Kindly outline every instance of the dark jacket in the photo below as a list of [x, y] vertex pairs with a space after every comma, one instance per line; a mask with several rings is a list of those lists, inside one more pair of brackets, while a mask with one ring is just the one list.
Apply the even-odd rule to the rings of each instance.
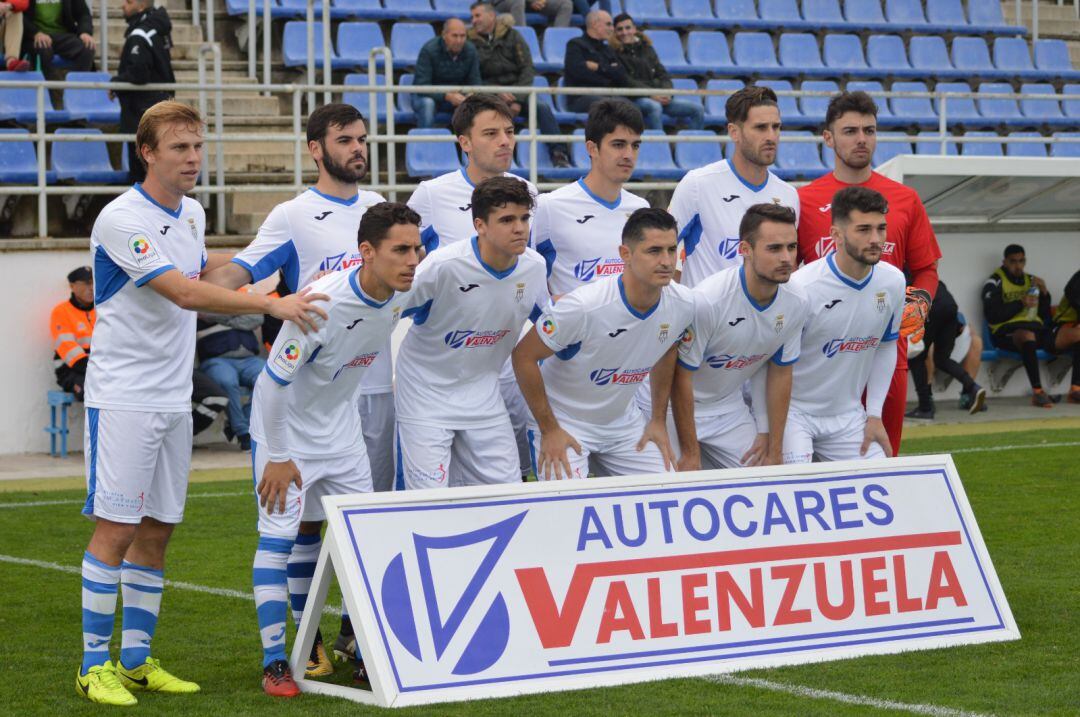
[[[613, 88], [629, 86], [629, 79], [623, 66], [612, 48], [606, 42], [592, 38], [583, 32], [581, 36], [568, 41], [565, 53], [564, 80], [566, 87], [609, 87]], [[586, 65], [587, 60], [595, 62], [600, 66], [598, 70], [590, 70]], [[572, 97], [570, 101], [574, 101], [577, 97]]]
[[1034, 321], [1024, 319], [1026, 309], [1022, 301], [1023, 297], [1035, 283], [1033, 275], [1025, 273], [1018, 280], [1010, 275], [1000, 266], [983, 285], [982, 298], [985, 319], [995, 333], [1007, 324], [1009, 329], [1022, 328], [1037, 329], [1050, 319], [1050, 297], [1048, 292], [1040, 291], [1037, 313], [1038, 318]]
[[253, 330], [262, 325], [263, 315], [223, 316], [222, 315], [200, 314], [197, 321], [196, 352], [200, 361], [218, 357], [241, 358], [260, 355], [260, 344]]
[[[482, 36], [473, 29], [468, 31], [468, 39], [475, 46], [479, 59], [480, 74], [484, 84], [510, 86], [531, 86], [536, 75], [530, 50], [524, 38], [513, 27], [513, 17], [505, 14], [498, 17], [493, 33], [489, 36]], [[515, 95], [516, 100], [524, 106], [527, 101], [527, 95]]]
[[[61, 22], [73, 34], [93, 34], [93, 24], [92, 15], [85, 0], [61, 0]], [[24, 46], [28, 41], [32, 48], [32, 37], [40, 31], [34, 21], [34, 13], [36, 5], [36, 0], [30, 0], [28, 8], [23, 17], [24, 27]]]
[[638, 42], [627, 45], [620, 43], [617, 39], [613, 39], [610, 44], [625, 69], [630, 87], [664, 89], [673, 87], [670, 77], [647, 36], [638, 30]]
[[[139, 84], [176, 83], [171, 63], [171, 21], [165, 7], [153, 7], [128, 19], [128, 26], [117, 72], [111, 81]], [[125, 132], [134, 132], [143, 113], [156, 102], [173, 97], [171, 92], [157, 91], [140, 92], [122, 91], [116, 93], [121, 106], [120, 131]]]
[[[442, 37], [435, 37], [424, 44], [419, 54], [415, 68], [414, 85], [478, 85], [482, 84], [477, 48], [467, 39], [461, 52], [456, 56], [451, 56], [447, 50]], [[444, 100], [441, 92], [425, 95], [436, 101]]]

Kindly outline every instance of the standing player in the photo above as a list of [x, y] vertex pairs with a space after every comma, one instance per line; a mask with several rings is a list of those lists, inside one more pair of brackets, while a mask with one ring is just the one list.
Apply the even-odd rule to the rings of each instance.
[[871, 164], [877, 142], [876, 125], [877, 105], [865, 92], [844, 92], [832, 98], [828, 106], [823, 137], [826, 144], [834, 150], [836, 159], [834, 171], [800, 188], [799, 197], [804, 209], [799, 226], [799, 260], [807, 264], [823, 257], [834, 248], [830, 204], [837, 191], [850, 186], [860, 186], [879, 192], [886, 198], [889, 209], [888, 234], [882, 246], [882, 259], [907, 274], [909, 282], [904, 318], [897, 344], [897, 365], [883, 410], [883, 418], [894, 453], [899, 453], [908, 383], [907, 337], [921, 338], [926, 317], [938, 283], [937, 262], [942, 255], [922, 202], [914, 190], [872, 171]]
[[[665, 210], [645, 208], [635, 211], [623, 226], [620, 257], [626, 269], [621, 275], [593, 282], [561, 297], [537, 319], [535, 330], [528, 333], [513, 351], [513, 366], [534, 419], [528, 430], [539, 480], [587, 477], [591, 461], [596, 475], [659, 474], [675, 467], [665, 421], [678, 342], [695, 317], [692, 291], [673, 282], [677, 252], [676, 221]], [[651, 373], [652, 411], [648, 422], [634, 403], [634, 392]]]
[[543, 258], [527, 247], [530, 215], [534, 200], [527, 185], [515, 178], [496, 177], [482, 181], [472, 193], [471, 206], [477, 236], [436, 251], [424, 260], [419, 269], [409, 311], [414, 320], [400, 349], [396, 398], [400, 481], [408, 489], [520, 481], [520, 463], [511, 421], [498, 389], [498, 378], [526, 321], [535, 319], [549, 303]]
[[532, 230], [532, 246], [544, 257], [548, 267], [549, 287], [554, 296], [565, 294], [596, 279], [618, 275], [624, 271], [620, 251], [623, 226], [634, 211], [649, 206], [647, 201], [625, 190], [624, 186], [633, 173], [639, 152], [644, 125], [640, 109], [625, 100], [605, 99], [593, 104], [589, 112], [585, 130], [586, 147], [592, 166], [586, 176], [539, 198]]
[[800, 209], [799, 196], [794, 188], [770, 172], [769, 167], [775, 162], [780, 136], [781, 119], [775, 92], [768, 87], [748, 86], [732, 94], [725, 105], [728, 132], [735, 150], [729, 158], [688, 172], [674, 190], [669, 210], [679, 223], [682, 249], [682, 284], [692, 287], [707, 277], [727, 267], [741, 263], [739, 229], [743, 215], [751, 205], [770, 202], [792, 208], [798, 222]]
[[[904, 275], [892, 265], [880, 262], [887, 237], [886, 215], [890, 209], [883, 195], [864, 187], [849, 187], [839, 191], [831, 200], [833, 222], [830, 233], [836, 250], [794, 272], [789, 284], [805, 293], [810, 304], [801, 339], [801, 359], [794, 368], [790, 409], [783, 444], [784, 463], [809, 463], [814, 456], [826, 461], [894, 456], [881, 416], [882, 406], [897, 363], [895, 346], [905, 307]], [[865, 390], [865, 409], [861, 402]]]
[[[200, 203], [185, 196], [198, 182], [203, 150], [203, 120], [196, 111], [180, 103], [165, 100], [144, 112], [136, 134], [139, 157], [147, 169], [147, 179], [110, 202], [95, 221], [91, 236], [97, 317], [85, 388], [88, 497], [82, 512], [97, 521], [82, 563], [82, 605], [83, 661], [76, 680], [76, 692], [94, 702], [117, 705], [135, 705], [130, 689], [189, 694], [200, 687], [170, 675], [150, 653], [162, 596], [165, 551], [175, 525], [182, 521], [192, 449], [191, 397], [197, 311], [233, 314], [266, 313], [296, 322], [302, 331], [314, 324], [311, 301], [327, 297], [317, 294], [277, 299], [228, 291], [197, 280], [202, 270], [219, 262], [223, 255], [206, 255], [204, 239], [205, 215]], [[118, 588], [122, 588], [124, 609], [120, 658], [114, 666], [109, 655]]]
[[[287, 563], [302, 520], [323, 520], [322, 496], [373, 491], [372, 479], [364, 442], [356, 440], [362, 426], [354, 402], [362, 377], [382, 351], [407, 304], [415, 270], [420, 258], [419, 217], [402, 203], [381, 203], [369, 209], [359, 221], [358, 248], [363, 260], [359, 268], [328, 274], [311, 285], [329, 296], [327, 321], [315, 332], [304, 335], [295, 324], [284, 323], [254, 391], [251, 425], [253, 442], [252, 465], [259, 502], [259, 540], [253, 567], [253, 584], [263, 651], [263, 690], [271, 696], [292, 697], [299, 694], [285, 655]], [[293, 614], [299, 625], [302, 609]]]
[[[383, 201], [382, 196], [356, 187], [367, 171], [367, 131], [363, 116], [349, 104], [329, 104], [316, 109], [309, 117], [306, 130], [309, 151], [320, 173], [314, 187], [272, 209], [253, 242], [222, 268], [207, 275], [208, 280], [231, 289], [259, 281], [282, 270], [288, 291], [293, 292], [328, 272], [354, 269], [363, 262], [355, 241], [360, 220], [369, 207]], [[393, 425], [392, 365], [389, 342], [369, 370], [364, 372], [358, 401], [363, 441], [366, 445], [375, 490], [386, 491], [393, 487]], [[297, 616], [302, 612], [321, 547], [322, 517], [303, 520], [288, 566], [292, 605]], [[332, 671], [320, 634], [312, 650], [308, 676], [328, 675]], [[350, 658], [355, 655], [351, 622], [346, 614], [333, 649]], [[309, 505], [314, 515], [322, 516], [317, 502]]]
[[[740, 224], [740, 252], [744, 259], [742, 265], [730, 267], [705, 279], [694, 288], [695, 321], [681, 343], [671, 398], [680, 447], [679, 470], [782, 464], [783, 436], [792, 386], [792, 364], [799, 359], [801, 333], [807, 310], [807, 299], [803, 291], [786, 284], [795, 268], [797, 242], [795, 213], [789, 208], [769, 203], [750, 206]], [[753, 387], [753, 416], [743, 399], [742, 386], [748, 379]]]

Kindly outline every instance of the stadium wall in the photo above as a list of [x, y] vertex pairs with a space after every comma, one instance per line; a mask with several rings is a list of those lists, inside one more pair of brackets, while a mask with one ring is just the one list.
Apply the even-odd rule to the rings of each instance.
[[[0, 253], [0, 264], [10, 308], [0, 316], [0, 336], [5, 337], [5, 350], [0, 353], [0, 393], [6, 410], [0, 413], [0, 455], [47, 451], [49, 443], [43, 428], [50, 420], [45, 391], [55, 388], [48, 320], [52, 306], [69, 296], [65, 276], [70, 270], [90, 261], [86, 251], [16, 251]], [[1080, 266], [1080, 232], [990, 233], [942, 233], [939, 238], [944, 256], [939, 272], [974, 327], [981, 327], [982, 318], [979, 291], [988, 274], [1000, 263], [1002, 247], [1013, 242], [1026, 246], [1029, 270], [1045, 279], [1056, 301], [1066, 281]], [[83, 408], [79, 404], [69, 411], [69, 450], [81, 451], [83, 432]], [[1029, 390], [1021, 373], [1015, 374], [1001, 396], [1024, 396]], [[953, 398], [959, 389], [954, 385], [938, 398]], [[197, 436], [197, 442], [218, 439], [218, 435]], [[988, 384], [983, 375], [979, 383]]]

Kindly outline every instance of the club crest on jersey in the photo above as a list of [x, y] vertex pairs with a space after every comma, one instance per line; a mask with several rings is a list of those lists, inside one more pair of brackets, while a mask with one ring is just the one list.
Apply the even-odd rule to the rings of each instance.
[[778, 334], [783, 330], [784, 322], [784, 314], [778, 314], [775, 319], [774, 324], [774, 331]]
[[574, 271], [575, 278], [581, 281], [590, 281], [595, 278], [618, 275], [623, 273], [624, 265], [621, 260], [600, 258], [587, 259], [580, 262], [575, 266]]
[[523, 282], [516, 283], [515, 300], [519, 302], [523, 299], [525, 291], [526, 284]]
[[150, 242], [149, 238], [144, 234], [134, 234], [129, 239], [129, 249], [137, 266], [141, 266], [158, 258], [156, 250]]
[[887, 309], [886, 292], [881, 292], [875, 293], [875, 307], [879, 313], [884, 313]]
[[711, 368], [729, 370], [739, 370], [749, 367], [766, 358], [767, 354], [740, 355], [719, 354], [706, 357], [705, 361]]
[[198, 232], [196, 224], [194, 218], [188, 216], [187, 221], [193, 240], [198, 240]]
[[875, 349], [880, 344], [880, 339], [875, 336], [870, 336], [866, 337], [858, 337], [833, 339], [827, 342], [823, 347], [823, 352], [826, 357], [831, 358], [837, 354], [843, 352], [850, 352], [855, 353]]
[[660, 325], [658, 337], [658, 341], [663, 342], [668, 338], [670, 325], [665, 323]]
[[273, 360], [274, 365], [289, 374], [293, 373], [297, 368], [300, 362], [302, 352], [299, 343], [294, 340], [288, 340], [281, 348]]
[[830, 235], [819, 239], [816, 244], [816, 251], [818, 258], [824, 257], [830, 252], [834, 251], [835, 247], [835, 241]]
[[402, 307], [398, 306], [394, 306], [392, 310], [392, 326], [396, 326], [401, 316]]
[[341, 254], [325, 257], [319, 265], [319, 271], [334, 271], [350, 269], [356, 267], [362, 266], [362, 257], [357, 253], [342, 252]]
[[718, 249], [721, 256], [726, 259], [731, 260], [735, 259], [738, 254], [738, 250], [740, 241], [739, 237], [727, 237], [720, 242]]
[[622, 372], [619, 367], [608, 369], [598, 369], [590, 372], [589, 377], [592, 382], [599, 386], [605, 386], [610, 384], [621, 385], [641, 384], [650, 373], [651, 368], [628, 369]]
[[456, 330], [445, 334], [444, 343], [452, 349], [467, 348], [474, 348], [494, 346], [508, 334], [508, 330], [485, 331], [465, 330]]

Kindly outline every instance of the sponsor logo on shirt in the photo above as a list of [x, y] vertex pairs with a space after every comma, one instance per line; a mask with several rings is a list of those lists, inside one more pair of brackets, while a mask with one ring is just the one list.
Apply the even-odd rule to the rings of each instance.
[[584, 224], [593, 218], [596, 215], [586, 214], [580, 219], [574, 220], [579, 224]]
[[720, 241], [718, 248], [720, 255], [726, 259], [730, 260], [735, 259], [738, 254], [738, 249], [740, 241], [739, 237], [729, 237]]
[[451, 349], [489, 347], [497, 344], [510, 332], [507, 330], [485, 331], [467, 330], [456, 330], [445, 334], [444, 341]]
[[313, 218], [317, 221], [322, 221], [328, 216], [333, 213], [332, 210], [326, 210]]
[[882, 253], [892, 255], [895, 251], [896, 247], [896, 243], [887, 241], [882, 243]]
[[693, 343], [695, 336], [694, 332], [692, 327], [687, 327], [682, 334], [680, 338], [680, 344], [688, 346]]
[[615, 330], [608, 333], [608, 337], [615, 338], [628, 330], [625, 328], [619, 328]]
[[619, 367], [608, 369], [598, 369], [590, 372], [589, 377], [592, 382], [599, 386], [605, 386], [610, 384], [623, 385], [641, 384], [650, 373], [651, 368], [642, 368], [621, 370]]
[[142, 266], [151, 261], [158, 259], [158, 254], [148, 238], [145, 234], [134, 234], [129, 239], [129, 249], [137, 266]]
[[725, 203], [729, 203], [739, 198], [739, 194], [732, 194], [730, 195], [722, 198], [722, 199]]
[[319, 264], [319, 271], [329, 272], [349, 269], [362, 266], [363, 262], [361, 255], [357, 253], [342, 252], [344, 253], [325, 257]]
[[556, 325], [554, 321], [549, 318], [545, 318], [540, 327], [543, 333], [550, 336], [556, 331]]
[[358, 355], [342, 366], [343, 370], [345, 368], [368, 367], [373, 363], [379, 352], [374, 352]]
[[826, 236], [820, 238], [817, 242], [816, 247], [815, 247], [818, 258], [820, 258], [835, 250], [835, 240], [830, 236]]
[[274, 365], [281, 369], [285, 372], [291, 374], [296, 370], [299, 364], [302, 352], [299, 343], [294, 340], [290, 340], [283, 345], [273, 360]]
[[574, 267], [574, 277], [581, 281], [590, 281], [595, 278], [619, 275], [623, 273], [624, 265], [622, 261], [618, 259], [595, 258], [583, 260]]
[[717, 354], [706, 357], [705, 362], [712, 368], [727, 370], [740, 370], [749, 367], [766, 358], [768, 354], [739, 355], [721, 354]]
[[842, 299], [832, 299], [829, 303], [824, 305], [824, 309], [830, 309], [842, 302]]
[[873, 336], [859, 337], [833, 339], [827, 342], [823, 347], [823, 352], [826, 357], [831, 358], [837, 354], [843, 352], [852, 352], [856, 353], [877, 348], [880, 342], [879, 337]]
[[741, 322], [745, 320], [745, 317], [740, 317], [728, 322], [729, 326], [734, 327], [738, 325]]

